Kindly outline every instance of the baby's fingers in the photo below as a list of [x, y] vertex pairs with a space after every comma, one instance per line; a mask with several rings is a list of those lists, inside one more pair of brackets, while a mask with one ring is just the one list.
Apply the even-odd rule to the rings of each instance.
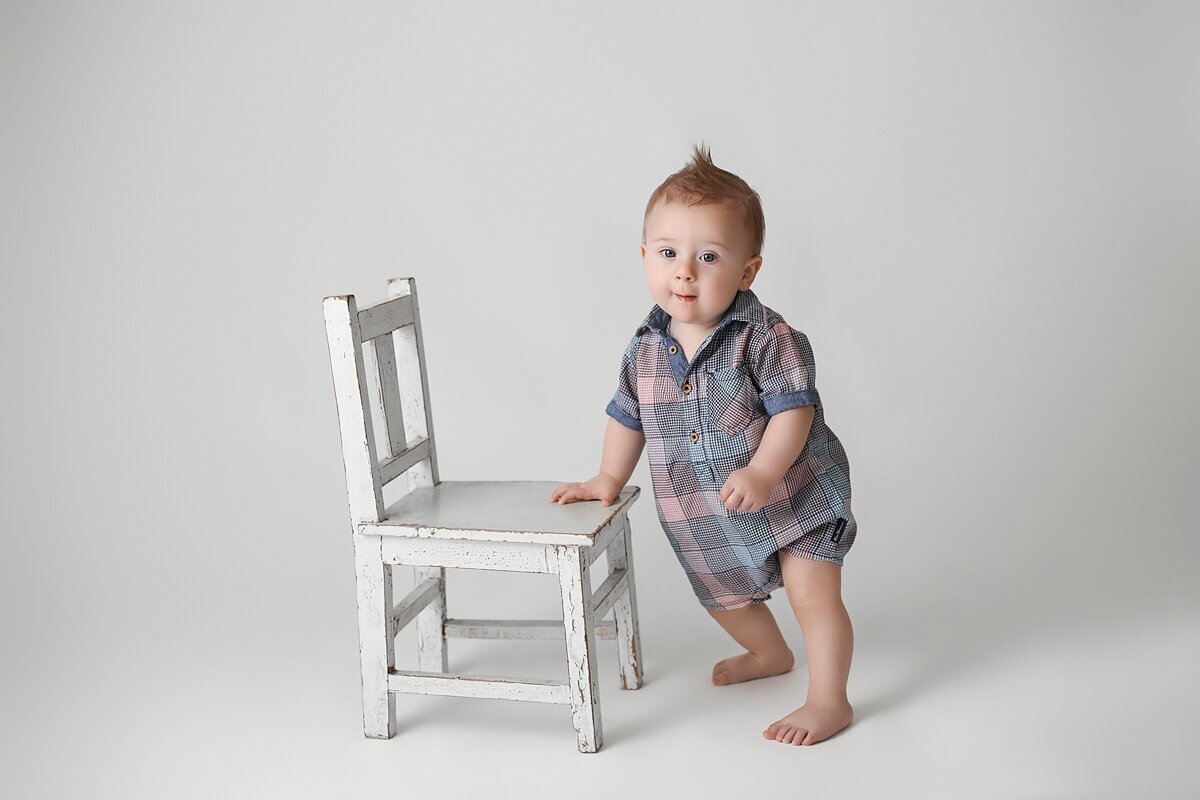
[[741, 490], [737, 488], [732, 489], [725, 500], [726, 507], [731, 510], [737, 510], [743, 500], [743, 494]]
[[550, 497], [550, 502], [557, 502], [564, 501], [569, 502], [569, 499], [576, 491], [580, 485], [579, 483], [569, 483], [557, 487], [552, 493]]

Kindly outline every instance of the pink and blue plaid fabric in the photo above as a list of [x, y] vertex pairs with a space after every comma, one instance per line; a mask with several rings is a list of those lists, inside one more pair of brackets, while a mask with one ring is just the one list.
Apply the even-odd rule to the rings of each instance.
[[[850, 508], [851, 492], [849, 463], [841, 443], [825, 423], [824, 409], [815, 385], [815, 363], [808, 339], [747, 291], [739, 292], [725, 317], [697, 349], [689, 363], [668, 329], [670, 318], [657, 304], [638, 328], [623, 356], [616, 393], [605, 411], [623, 425], [644, 433], [659, 519], [700, 603], [711, 610], [729, 610], [765, 601], [783, 583], [777, 554], [781, 549], [809, 558], [841, 564], [855, 537], [857, 526]], [[747, 465], [759, 445], [771, 415], [802, 405], [815, 405], [814, 419], [804, 450], [773, 491], [765, 507], [751, 514], [726, 509], [718, 494], [730, 473]]]

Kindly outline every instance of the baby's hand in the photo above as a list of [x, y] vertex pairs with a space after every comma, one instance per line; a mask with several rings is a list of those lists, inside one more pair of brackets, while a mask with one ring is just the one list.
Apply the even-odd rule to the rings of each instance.
[[550, 498], [550, 502], [562, 504], [585, 500], [600, 500], [605, 507], [612, 504], [620, 492], [621, 488], [613, 478], [604, 474], [599, 474], [583, 483], [569, 483], [561, 485], [554, 490]]
[[765, 506], [769, 497], [773, 484], [768, 477], [755, 467], [748, 466], [731, 473], [718, 494], [728, 509], [749, 513], [759, 510]]

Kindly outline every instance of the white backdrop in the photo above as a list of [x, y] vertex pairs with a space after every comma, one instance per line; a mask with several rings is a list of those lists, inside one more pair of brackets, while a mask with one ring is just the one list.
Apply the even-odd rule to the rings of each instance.
[[[1200, 653], [1194, 501], [1200, 464], [1195, 404], [1200, 193], [1200, 8], [1190, 3], [85, 3], [0, 4], [0, 250], [7, 301], [4, 315], [3, 733], [15, 795], [327, 795], [379, 786], [437, 786], [429, 766], [447, 765], [446, 785], [466, 792], [510, 773], [576, 777], [725, 794], [746, 775], [718, 767], [726, 755], [781, 788], [929, 796], [1185, 796], [1200, 788], [1177, 759], [1195, 748], [1200, 697], [1185, 672]], [[811, 337], [828, 421], [849, 451], [859, 532], [843, 577], [858, 644], [850, 687], [859, 722], [830, 742], [801, 750], [757, 742], [758, 730], [802, 701], [805, 671], [721, 693], [706, 685], [708, 670], [736, 648], [698, 606], [656, 520], [644, 461], [632, 479], [646, 490], [633, 515], [648, 686], [630, 695], [602, 682], [607, 746], [596, 758], [579, 757], [563, 710], [447, 699], [401, 702], [403, 736], [383, 744], [361, 738], [349, 520], [320, 299], [338, 293], [377, 303], [392, 275], [418, 278], [443, 479], [581, 480], [594, 473], [621, 349], [651, 304], [636, 253], [646, 196], [700, 141], [761, 193], [768, 225], [758, 296]], [[450, 577], [452, 616], [557, 614], [553, 579], [471, 572]], [[554, 647], [451, 642], [454, 669], [559, 674]], [[781, 591], [770, 603], [799, 654], [801, 637]], [[665, 777], [661, 765], [701, 759], [719, 768]], [[758, 703], [741, 728], [728, 723], [746, 697]], [[398, 658], [416, 663], [405, 631]]]

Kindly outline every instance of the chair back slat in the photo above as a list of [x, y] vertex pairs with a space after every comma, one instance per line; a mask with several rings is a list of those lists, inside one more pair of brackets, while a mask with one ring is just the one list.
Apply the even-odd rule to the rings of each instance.
[[423, 335], [416, 281], [412, 278], [395, 278], [388, 281], [388, 295], [393, 298], [410, 297], [413, 324], [395, 331], [395, 339], [399, 354], [397, 374], [404, 411], [405, 430], [408, 443], [424, 438], [428, 442], [429, 456], [408, 471], [409, 489], [440, 483]]
[[400, 453], [394, 457], [380, 464], [381, 484], [385, 485], [429, 457], [430, 450], [428, 441], [422, 438], [410, 448]]
[[404, 295], [362, 310], [359, 314], [359, 321], [363, 341], [374, 340], [401, 327], [412, 324], [414, 315], [412, 296]]
[[[354, 295], [325, 297], [324, 309], [351, 511], [355, 521], [383, 521], [385, 508], [383, 487], [402, 475], [402, 495], [420, 486], [434, 486], [439, 480], [415, 279], [398, 278], [388, 281], [389, 300], [359, 311]], [[373, 350], [375, 369], [368, 374], [365, 351]], [[376, 442], [374, 415], [380, 422], [383, 439]]]
[[378, 380], [378, 390], [375, 401], [384, 425], [389, 457], [394, 457], [407, 449], [409, 440], [405, 428], [403, 406], [397, 375], [397, 369], [394, 339], [393, 335], [382, 335], [373, 341], [376, 359]]

